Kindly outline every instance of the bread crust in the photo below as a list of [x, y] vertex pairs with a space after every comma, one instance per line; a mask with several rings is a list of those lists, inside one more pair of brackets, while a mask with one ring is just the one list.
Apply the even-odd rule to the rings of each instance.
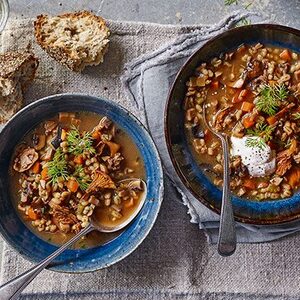
[[38, 66], [38, 60], [30, 50], [26, 50], [22, 51], [11, 51], [1, 54], [0, 55], [0, 124], [7, 122], [23, 105], [23, 94], [33, 80], [35, 76], [36, 70]]
[[103, 57], [107, 49], [109, 41], [108, 39], [110, 32], [103, 18], [95, 15], [87, 11], [78, 11], [80, 12], [67, 13], [53, 17], [49, 17], [48, 15], [39, 15], [34, 23], [34, 27], [36, 40], [43, 50], [44, 50], [53, 58], [70, 69], [79, 72], [89, 65], [97, 65], [103, 61]]

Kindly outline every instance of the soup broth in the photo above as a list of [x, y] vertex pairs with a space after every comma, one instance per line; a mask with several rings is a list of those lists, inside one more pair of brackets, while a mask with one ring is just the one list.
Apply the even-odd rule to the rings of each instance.
[[203, 120], [203, 105], [206, 105], [207, 119], [215, 130], [227, 134], [230, 145], [230, 153], [231, 191], [237, 195], [248, 199], [259, 200], [277, 199], [290, 197], [300, 187], [300, 145], [299, 140], [300, 110], [299, 106], [300, 86], [300, 63], [299, 54], [288, 49], [258, 45], [242, 45], [233, 52], [223, 54], [209, 62], [201, 64], [187, 83], [187, 91], [184, 103], [186, 134], [199, 165], [216, 186], [222, 187], [223, 157], [220, 140], [205, 128]]
[[[86, 112], [62, 113], [44, 122], [27, 134], [15, 151], [14, 158], [11, 164], [10, 177], [12, 198], [21, 218], [32, 231], [43, 239], [57, 245], [63, 244], [83, 228], [87, 226], [92, 215], [96, 214], [100, 222], [109, 226], [114, 226], [124, 221], [134, 212], [138, 205], [143, 192], [141, 183], [139, 179], [145, 179], [145, 172], [142, 158], [137, 147], [129, 136], [120, 128], [107, 118], [94, 113]], [[102, 244], [116, 237], [121, 232], [109, 234], [93, 231], [74, 245], [75, 248], [87, 248]], [[133, 184], [120, 184], [121, 179], [138, 178]]]

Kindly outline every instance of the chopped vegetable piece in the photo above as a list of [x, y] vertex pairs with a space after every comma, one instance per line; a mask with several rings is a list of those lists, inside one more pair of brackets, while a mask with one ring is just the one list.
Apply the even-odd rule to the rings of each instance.
[[219, 87], [219, 81], [213, 81], [211, 84], [211, 88], [214, 89], [218, 89]]
[[48, 169], [46, 166], [41, 172], [41, 178], [44, 179], [48, 179]]
[[74, 193], [78, 190], [79, 186], [79, 184], [76, 179], [72, 178], [70, 178], [67, 183], [66, 185], [69, 190]]
[[99, 140], [101, 137], [101, 133], [98, 131], [93, 131], [92, 134], [92, 138], [96, 140]]
[[34, 210], [31, 206], [28, 210], [28, 217], [32, 220], [37, 220], [38, 218], [38, 214], [34, 212]]
[[77, 155], [79, 156], [75, 156], [74, 161], [76, 164], [82, 165], [84, 161], [83, 156], [81, 155]]
[[61, 136], [62, 141], [65, 141], [67, 137], [67, 133], [65, 129], [62, 129]]
[[300, 169], [295, 169], [289, 174], [288, 179], [289, 184], [293, 187], [291, 188], [293, 188], [297, 187], [300, 183]]
[[40, 162], [37, 161], [33, 166], [31, 169], [34, 174], [38, 174], [40, 172], [40, 168], [41, 166]]
[[267, 118], [267, 121], [269, 125], [272, 125], [276, 123], [277, 121], [276, 114], [275, 116], [271, 116]]
[[255, 124], [254, 120], [250, 117], [247, 117], [243, 119], [242, 122], [243, 125], [246, 129], [251, 127]]
[[242, 111], [247, 112], [251, 112], [253, 109], [255, 105], [252, 103], [244, 101], [242, 104], [241, 109]]
[[244, 185], [243, 183], [244, 187], [245, 187], [251, 190], [255, 190], [256, 189], [256, 185], [255, 180], [251, 179], [247, 179], [244, 181]]
[[279, 55], [280, 58], [286, 61], [290, 61], [292, 57], [291, 56], [290, 51], [287, 49], [286, 49], [282, 51]]

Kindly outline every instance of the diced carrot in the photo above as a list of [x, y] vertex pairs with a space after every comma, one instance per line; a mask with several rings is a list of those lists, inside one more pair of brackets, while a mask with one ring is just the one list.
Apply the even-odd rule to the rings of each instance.
[[33, 208], [31, 206], [28, 210], [28, 217], [32, 220], [37, 220], [38, 219], [38, 215], [35, 213]]
[[293, 188], [297, 187], [300, 183], [300, 169], [296, 169], [292, 171], [289, 176], [288, 181], [289, 183], [292, 187]]
[[247, 117], [243, 119], [242, 122], [244, 126], [246, 129], [251, 127], [255, 124], [254, 120], [250, 117]]
[[40, 168], [41, 166], [40, 162], [37, 161], [32, 167], [31, 169], [34, 174], [38, 174], [40, 172]]
[[43, 179], [47, 179], [48, 177], [48, 168], [47, 167], [45, 168], [41, 171], [41, 178]]
[[79, 185], [76, 179], [70, 178], [67, 183], [66, 185], [67, 187], [70, 191], [71, 192], [75, 193], [78, 189], [79, 187]]
[[251, 190], [255, 190], [256, 188], [256, 184], [254, 180], [252, 179], [246, 179], [243, 184], [243, 186]]
[[267, 118], [267, 121], [269, 125], [271, 125], [275, 124], [277, 120], [276, 116], [271, 116]]
[[251, 112], [253, 109], [255, 105], [252, 103], [244, 101], [242, 104], [241, 109], [243, 111], [247, 112]]
[[65, 141], [67, 137], [67, 133], [65, 129], [62, 129], [61, 136], [61, 140], [64, 141]]
[[76, 164], [81, 165], [83, 164], [84, 160], [82, 155], [77, 155], [79, 156], [75, 156], [74, 161]]
[[280, 58], [286, 61], [290, 61], [291, 59], [292, 58], [290, 53], [288, 49], [286, 49], [282, 51], [279, 55]]
[[213, 81], [211, 84], [211, 88], [216, 90], [217, 89], [219, 88], [219, 81]]
[[92, 132], [92, 138], [96, 140], [99, 140], [101, 137], [101, 133], [98, 131], [96, 130]]

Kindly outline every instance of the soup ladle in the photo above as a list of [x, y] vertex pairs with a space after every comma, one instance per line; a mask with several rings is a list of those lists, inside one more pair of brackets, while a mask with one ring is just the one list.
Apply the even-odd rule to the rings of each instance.
[[232, 255], [235, 251], [236, 247], [236, 231], [231, 198], [230, 191], [230, 186], [229, 163], [229, 149], [227, 135], [215, 131], [210, 125], [206, 118], [206, 107], [204, 103], [203, 108], [203, 119], [206, 126], [210, 132], [216, 136], [221, 140], [224, 160], [223, 166], [223, 182], [222, 199], [220, 219], [220, 224], [218, 240], [217, 246], [219, 254], [223, 256], [228, 256]]
[[16, 277], [0, 287], [0, 300], [17, 300], [20, 294], [33, 279], [59, 255], [83, 236], [94, 230], [105, 233], [110, 233], [118, 231], [122, 229], [130, 223], [137, 215], [143, 206], [146, 199], [147, 191], [147, 185], [143, 180], [134, 178], [129, 179], [125, 179], [118, 182], [119, 184], [122, 183], [131, 182], [136, 180], [140, 180], [142, 185], [142, 190], [143, 190], [138, 206], [132, 214], [123, 222], [117, 225], [113, 226], [109, 226], [102, 224], [96, 218], [94, 213], [92, 216], [89, 225], [83, 229], [77, 234], [59, 248], [54, 252], [35, 266], [22, 274]]

